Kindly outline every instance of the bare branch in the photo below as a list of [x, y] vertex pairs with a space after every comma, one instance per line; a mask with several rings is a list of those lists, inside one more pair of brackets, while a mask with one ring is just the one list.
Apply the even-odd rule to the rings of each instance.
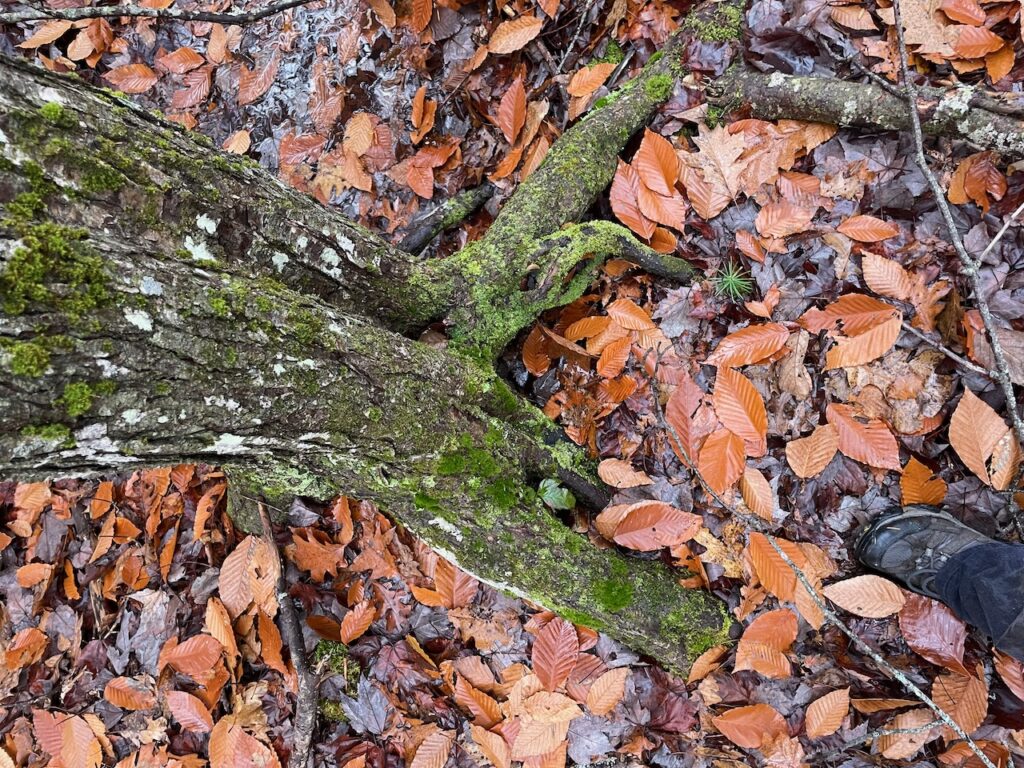
[[942, 353], [949, 358], [960, 365], [976, 373], [991, 378], [996, 378], [995, 372], [986, 369], [970, 361], [956, 353], [940, 342], [933, 339], [918, 329], [903, 321], [902, 328]]
[[257, 502], [263, 536], [269, 546], [278, 566], [277, 597], [280, 609], [280, 622], [283, 636], [287, 643], [298, 680], [295, 711], [293, 719], [292, 750], [288, 768], [305, 768], [309, 761], [313, 734], [316, 724], [318, 703], [317, 696], [317, 683], [308, 663], [301, 625], [288, 590], [283, 562], [277, 545], [274, 539], [272, 523], [265, 503]]
[[188, 10], [177, 8], [152, 8], [135, 5], [124, 5], [57, 9], [39, 8], [30, 10], [0, 13], [0, 23], [11, 24], [27, 21], [42, 20], [66, 20], [73, 21], [92, 18], [143, 17], [184, 21], [200, 21], [234, 25], [251, 23], [292, 8], [308, 4], [314, 0], [282, 0], [279, 2], [251, 12], [227, 13]]

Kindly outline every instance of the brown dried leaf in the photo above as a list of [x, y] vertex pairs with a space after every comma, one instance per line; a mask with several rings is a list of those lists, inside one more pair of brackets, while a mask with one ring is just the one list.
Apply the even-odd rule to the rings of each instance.
[[858, 616], [868, 618], [883, 618], [899, 612], [905, 604], [906, 600], [902, 590], [891, 581], [875, 575], [861, 575], [826, 586], [823, 591], [827, 598], [845, 610]]

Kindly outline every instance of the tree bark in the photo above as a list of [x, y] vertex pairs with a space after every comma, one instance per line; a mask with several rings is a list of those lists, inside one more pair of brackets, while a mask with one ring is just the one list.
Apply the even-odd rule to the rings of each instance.
[[[596, 548], [548, 512], [535, 491], [542, 478], [565, 477], [585, 486], [591, 467], [540, 412], [515, 395], [475, 351], [496, 349], [495, 335], [476, 334], [481, 345], [438, 349], [403, 337], [428, 320], [447, 315], [479, 262], [463, 257], [464, 271], [431, 272], [378, 238], [285, 187], [251, 164], [194, 143], [189, 135], [117, 98], [73, 80], [4, 60], [0, 85], [0, 201], [4, 209], [0, 239], [0, 364], [11, 373], [0, 382], [0, 476], [87, 475], [122, 468], [199, 461], [221, 464], [231, 480], [234, 515], [245, 528], [259, 529], [249, 497], [284, 509], [293, 494], [327, 498], [341, 492], [372, 500], [417, 535], [480, 579], [563, 614], [575, 622], [598, 628], [681, 671], [708, 645], [724, 640], [730, 623], [722, 605], [704, 593], [683, 589], [662, 565]], [[614, 224], [596, 223], [553, 235], [539, 224], [509, 253], [511, 273], [526, 268], [510, 255], [535, 254], [544, 279], [518, 298], [520, 324], [584, 287], [601, 255], [624, 253], [671, 272], [679, 263], [654, 254]], [[561, 278], [582, 261], [591, 266], [567, 286]], [[614, 156], [628, 136], [623, 132], [607, 150]], [[638, 108], [650, 110], [649, 93]]]

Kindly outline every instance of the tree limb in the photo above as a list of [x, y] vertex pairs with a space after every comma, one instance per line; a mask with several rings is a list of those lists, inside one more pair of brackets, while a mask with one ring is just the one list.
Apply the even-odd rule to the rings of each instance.
[[27, 21], [42, 20], [67, 20], [72, 21], [95, 18], [144, 17], [185, 21], [197, 21], [236, 25], [251, 23], [292, 8], [308, 4], [314, 0], [279, 0], [281, 1], [255, 11], [234, 13], [224, 13], [204, 11], [195, 11], [178, 8], [153, 8], [135, 5], [91, 6], [76, 8], [52, 9], [42, 8], [30, 10], [0, 13], [0, 23], [10, 24]]
[[[734, 106], [740, 102], [749, 104], [754, 115], [763, 119], [799, 119], [830, 123], [845, 126], [901, 131], [912, 129], [912, 123], [905, 102], [878, 84], [853, 82], [824, 77], [787, 75], [779, 72], [763, 73], [737, 65], [714, 81], [709, 88], [711, 102], [720, 106]], [[979, 99], [974, 87], [963, 86], [952, 90], [928, 89], [924, 94], [931, 103], [926, 107], [916, 102], [914, 114], [924, 133], [961, 138], [979, 149], [994, 149], [1012, 161], [1024, 157], [1024, 119], [986, 109], [992, 99]]]

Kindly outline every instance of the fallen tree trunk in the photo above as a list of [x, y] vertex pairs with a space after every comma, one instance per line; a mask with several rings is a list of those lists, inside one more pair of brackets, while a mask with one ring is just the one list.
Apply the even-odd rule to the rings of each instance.
[[[590, 205], [583, 193], [551, 223], [536, 223], [517, 243], [496, 245], [478, 260], [462, 255], [443, 268], [425, 268], [378, 238], [278, 183], [253, 165], [197, 145], [190, 136], [107, 93], [4, 59], [0, 98], [0, 202], [4, 207], [0, 245], [0, 363], [11, 373], [0, 382], [0, 476], [87, 475], [123, 468], [201, 461], [223, 465], [237, 503], [232, 513], [246, 528], [259, 529], [247, 497], [285, 508], [293, 494], [327, 498], [341, 492], [375, 501], [399, 522], [477, 577], [629, 643], [682, 671], [702, 649], [725, 638], [730, 623], [722, 605], [704, 593], [683, 589], [662, 565], [597, 549], [547, 511], [534, 490], [543, 478], [560, 477], [587, 491], [590, 468], [574, 446], [557, 440], [554, 426], [495, 375], [487, 356], [519, 329], [510, 323], [483, 328], [502, 303], [480, 302], [451, 322], [473, 343], [443, 351], [400, 335], [451, 312], [468, 295], [482, 298], [471, 279], [483, 263], [497, 280], [499, 253], [518, 280], [534, 255], [544, 278], [528, 292], [515, 287], [520, 327], [547, 307], [581, 294], [603, 255], [624, 253], [665, 272], [680, 272], [679, 262], [653, 253], [616, 225], [596, 223], [551, 233]], [[634, 99], [629, 90], [609, 117], [639, 125], [656, 103], [653, 92]], [[600, 157], [577, 159], [577, 169], [593, 160], [606, 169], [629, 135], [615, 128]], [[561, 279], [582, 262], [587, 265], [572, 282]], [[566, 146], [551, 148], [556, 168]], [[597, 175], [585, 195], [600, 192]]]
[[[713, 83], [709, 99], [717, 106], [732, 108], [746, 103], [757, 117], [768, 120], [783, 119], [809, 120], [845, 126], [900, 131], [910, 130], [911, 123], [905, 100], [872, 83], [858, 83], [823, 77], [786, 75], [778, 72], [764, 73], [740, 66], [735, 66]], [[965, 140], [976, 148], [996, 150], [1008, 160], [1024, 159], [1024, 122], [1019, 114], [1005, 114], [993, 96], [986, 96], [970, 86], [962, 86], [953, 90], [922, 89], [921, 93], [928, 101], [919, 103], [923, 131], [928, 134], [949, 136]]]

